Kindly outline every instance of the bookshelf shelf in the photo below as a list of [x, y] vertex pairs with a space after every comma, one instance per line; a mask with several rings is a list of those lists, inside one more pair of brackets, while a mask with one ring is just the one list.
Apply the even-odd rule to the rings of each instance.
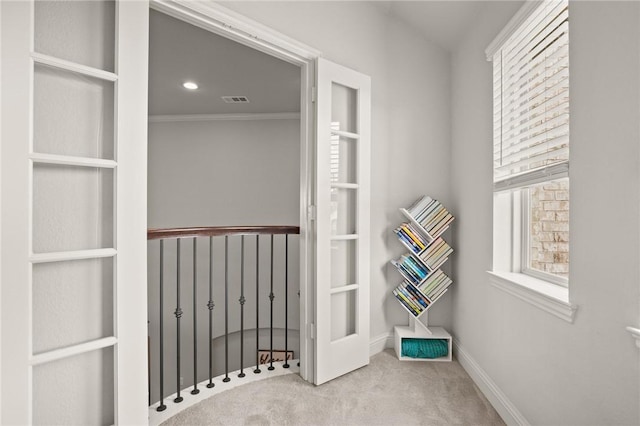
[[[418, 199], [409, 209], [401, 208], [400, 212], [408, 221], [401, 224], [394, 231], [400, 243], [409, 251], [398, 259], [391, 261], [404, 280], [393, 291], [394, 297], [407, 312], [409, 317], [409, 326], [395, 326], [395, 349], [399, 360], [426, 361], [450, 361], [452, 348], [450, 334], [440, 327], [429, 328], [420, 318], [426, 318], [429, 308], [447, 292], [452, 280], [439, 268], [447, 261], [453, 250], [440, 236], [448, 229], [454, 218], [437, 200], [425, 196]], [[417, 342], [420, 346], [422, 340], [438, 340], [439, 349], [446, 342], [446, 355], [436, 356], [428, 350], [413, 357], [403, 355], [403, 345]], [[413, 342], [405, 342], [408, 338]]]
[[[433, 361], [435, 362], [452, 361], [452, 339], [450, 334], [442, 327], [430, 327], [428, 332], [414, 330], [411, 326], [395, 326], [395, 343], [394, 345], [397, 357], [403, 361]], [[416, 339], [416, 338], [428, 340], [429, 339], [433, 339], [446, 340], [448, 349], [446, 356], [431, 359], [423, 358], [414, 358], [401, 355], [402, 339]]]

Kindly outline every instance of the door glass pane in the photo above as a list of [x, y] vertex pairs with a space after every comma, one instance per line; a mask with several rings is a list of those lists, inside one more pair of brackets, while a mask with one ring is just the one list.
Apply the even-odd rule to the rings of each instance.
[[[332, 134], [331, 138], [330, 155], [330, 181], [333, 183], [357, 183], [357, 140]], [[337, 127], [332, 124], [332, 128]]]
[[113, 348], [110, 347], [35, 366], [33, 370], [33, 425], [114, 425], [114, 369]]
[[45, 54], [77, 63], [108, 71], [114, 71], [115, 43], [115, 2], [98, 0], [92, 1], [71, 1], [65, 0], [43, 1], [39, 0], [35, 2], [35, 48], [36, 52]]
[[332, 115], [331, 119], [332, 123], [332, 128], [335, 130], [345, 131], [353, 133], [358, 133], [357, 122], [357, 90], [338, 84], [334, 82], [332, 85]]
[[114, 83], [36, 64], [34, 82], [34, 151], [41, 153], [110, 159], [114, 159]]
[[331, 288], [340, 287], [356, 283], [357, 259], [357, 240], [335, 240], [331, 242]]
[[355, 189], [331, 188], [331, 235], [347, 235], [356, 233], [356, 212], [357, 190]]
[[33, 253], [103, 248], [113, 247], [113, 232], [114, 186], [113, 170], [96, 168], [35, 164], [33, 174]]
[[106, 258], [37, 264], [33, 265], [33, 352], [38, 353], [113, 335], [113, 259]]
[[356, 312], [357, 290], [353, 290], [349, 291], [331, 294], [331, 342], [356, 333]]

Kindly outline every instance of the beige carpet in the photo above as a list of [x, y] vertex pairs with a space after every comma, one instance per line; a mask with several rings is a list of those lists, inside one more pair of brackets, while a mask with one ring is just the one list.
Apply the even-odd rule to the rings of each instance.
[[503, 425], [501, 418], [457, 362], [399, 362], [392, 350], [387, 350], [372, 357], [370, 365], [317, 387], [302, 380], [298, 375], [292, 374], [269, 379], [235, 388], [210, 398], [178, 414], [163, 424], [167, 426], [174, 425], [452, 425]]

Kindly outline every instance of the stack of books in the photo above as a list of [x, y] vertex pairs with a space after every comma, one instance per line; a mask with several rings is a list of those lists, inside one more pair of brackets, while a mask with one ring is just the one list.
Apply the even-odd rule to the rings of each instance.
[[409, 255], [403, 255], [396, 261], [390, 261], [398, 270], [402, 274], [406, 280], [414, 284], [418, 284], [422, 282], [429, 274], [429, 270], [420, 262], [415, 259]]
[[414, 219], [418, 223], [427, 231], [429, 235], [433, 237], [438, 235], [445, 231], [454, 218], [438, 201], [431, 198], [432, 197], [425, 196], [412, 205], [407, 211]]
[[417, 230], [415, 226], [409, 223], [404, 223], [394, 230], [394, 231], [402, 243], [414, 253], [417, 254], [423, 251], [427, 247], [430, 242], [422, 233]]
[[448, 257], [454, 250], [440, 237], [439, 237], [422, 252], [418, 255], [431, 270], [437, 269], [440, 265], [446, 261]]
[[405, 280], [404, 282], [399, 285], [393, 290], [393, 294], [404, 307], [412, 314], [417, 317], [424, 311], [426, 310], [431, 302], [427, 297], [423, 294], [411, 283]]
[[448, 287], [453, 281], [445, 274], [440, 269], [434, 272], [422, 283], [418, 287], [422, 294], [426, 295], [426, 296], [431, 303], [436, 300], [446, 291]]

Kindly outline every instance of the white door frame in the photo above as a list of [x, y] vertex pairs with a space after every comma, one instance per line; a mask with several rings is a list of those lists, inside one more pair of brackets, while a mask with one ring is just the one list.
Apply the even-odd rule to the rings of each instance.
[[150, 7], [156, 10], [295, 65], [301, 67], [301, 100], [300, 123], [301, 134], [300, 181], [300, 345], [300, 374], [303, 379], [314, 382], [314, 372], [313, 337], [310, 332], [314, 319], [314, 230], [311, 206], [314, 198], [314, 119], [315, 115], [314, 102], [315, 60], [321, 56], [321, 52], [298, 42], [259, 23], [234, 12], [213, 2], [196, 2], [184, 0], [150, 0]]

